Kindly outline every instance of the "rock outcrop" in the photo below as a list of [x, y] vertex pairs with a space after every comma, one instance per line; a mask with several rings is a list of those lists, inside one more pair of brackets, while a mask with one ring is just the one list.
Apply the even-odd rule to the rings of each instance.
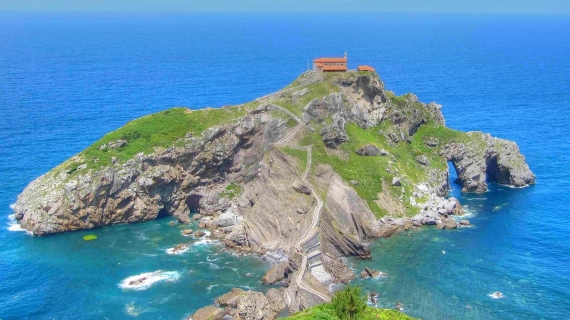
[[535, 176], [530, 170], [516, 143], [514, 142], [492, 137], [490, 135], [479, 132], [470, 132], [468, 134], [471, 139], [463, 143], [451, 143], [443, 147], [442, 153], [448, 161], [451, 161], [457, 173], [459, 182], [462, 186], [462, 191], [469, 192], [485, 192], [488, 187], [488, 181], [495, 182], [516, 187], [521, 187], [526, 186], [535, 182]]
[[216, 305], [211, 305], [200, 309], [187, 319], [209, 319], [207, 320], [218, 319], [251, 320], [271, 320], [275, 318], [276, 314], [284, 309], [284, 299], [281, 291], [276, 289], [270, 289], [266, 295], [260, 292], [246, 291], [235, 287], [231, 291], [219, 297], [215, 301]]
[[222, 186], [230, 181], [241, 182], [255, 178], [259, 157], [263, 155], [269, 144], [275, 141], [285, 130], [284, 121], [270, 116], [271, 111], [262, 111], [247, 116], [234, 124], [207, 129], [199, 138], [185, 139], [185, 146], [169, 148], [161, 152], [147, 155], [140, 154], [123, 164], [117, 164], [70, 178], [66, 172], [55, 170], [33, 181], [18, 198], [15, 207], [16, 217], [22, 226], [37, 235], [84, 229], [90, 229], [118, 223], [130, 223], [156, 219], [163, 212], [176, 216], [182, 222], [189, 222], [190, 208], [196, 209], [203, 208], [206, 213], [212, 214], [230, 205], [229, 199], [221, 199], [209, 190], [213, 185]]

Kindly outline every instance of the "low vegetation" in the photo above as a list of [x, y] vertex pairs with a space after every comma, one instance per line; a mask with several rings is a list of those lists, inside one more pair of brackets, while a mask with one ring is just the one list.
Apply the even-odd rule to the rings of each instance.
[[230, 183], [219, 195], [224, 198], [231, 199], [232, 199], [236, 198], [242, 194], [243, 190], [242, 186], [236, 183]]
[[384, 320], [413, 320], [414, 318], [395, 310], [385, 309], [380, 309], [367, 306], [365, 297], [361, 293], [361, 289], [358, 287], [349, 286], [334, 295], [331, 303], [324, 304], [309, 308], [283, 319], [285, 320], [375, 320], [379, 319]]
[[288, 147], [284, 147], [283, 146], [282, 151], [296, 159], [298, 172], [301, 174], [303, 174], [306, 168], [307, 162], [307, 152], [306, 150]]
[[[61, 169], [71, 174], [83, 166], [87, 169], [97, 169], [111, 165], [111, 158], [116, 158], [120, 163], [133, 158], [136, 154], [141, 152], [146, 154], [151, 153], [161, 148], [167, 148], [174, 145], [188, 134], [198, 135], [208, 128], [235, 120], [242, 116], [259, 105], [256, 101], [242, 106], [226, 108], [204, 109], [193, 111], [186, 108], [175, 108], [139, 118], [128, 123], [122, 127], [109, 133], [73, 158], [63, 163]], [[120, 140], [125, 140], [126, 144], [113, 148], [108, 145]]]

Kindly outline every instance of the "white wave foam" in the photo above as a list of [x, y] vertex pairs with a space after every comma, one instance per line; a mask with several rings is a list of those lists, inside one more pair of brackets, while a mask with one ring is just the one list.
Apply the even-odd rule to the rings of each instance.
[[135, 317], [139, 316], [140, 314], [144, 313], [149, 310], [147, 309], [135, 308], [134, 301], [129, 304], [125, 305], [125, 312], [129, 315]]
[[[207, 261], [212, 262], [219, 261], [220, 259], [220, 257], [217, 257], [213, 259], [210, 259], [210, 255], [208, 255], [206, 259]], [[212, 254], [215, 256], [217, 256], [217, 254]]]
[[175, 250], [175, 247], [171, 248], [165, 250], [167, 254], [174, 255], [178, 255], [186, 252], [192, 247], [188, 244], [179, 249]]
[[[25, 232], [30, 235], [34, 234], [33, 233], [21, 227], [21, 226], [17, 221], [15, 218], [15, 214], [13, 214], [8, 216], [9, 223], [8, 224], [7, 230], [9, 231], [16, 232]], [[13, 206], [12, 204], [11, 207]]]
[[126, 278], [118, 284], [119, 287], [126, 290], [146, 290], [155, 283], [165, 281], [169, 282], [173, 282], [177, 281], [180, 277], [179, 273], [175, 271], [167, 271], [157, 270], [159, 271], [144, 273]]
[[501, 299], [505, 297], [503, 293], [496, 291], [498, 292], [495, 292], [488, 294], [488, 296], [494, 299]]
[[221, 269], [219, 265], [218, 267], [218, 265], [214, 263], [210, 263], [210, 269], [214, 270]]
[[215, 287], [220, 286], [218, 285], [211, 285], [206, 288], [208, 292], [212, 292], [210, 291]]
[[11, 210], [14, 210], [15, 208], [15, 203], [11, 204], [9, 206]]
[[195, 246], [206, 245], [213, 244], [218, 241], [215, 240], [203, 239], [198, 241], [193, 244]]

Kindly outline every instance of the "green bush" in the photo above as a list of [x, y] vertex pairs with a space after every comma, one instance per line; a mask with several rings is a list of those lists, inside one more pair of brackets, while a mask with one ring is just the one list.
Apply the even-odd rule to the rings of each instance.
[[333, 297], [331, 303], [332, 308], [334, 309], [337, 316], [341, 319], [353, 320], [354, 319], [360, 319], [359, 315], [363, 314], [367, 307], [366, 298], [362, 295], [361, 288], [348, 285], [345, 289], [337, 292]]

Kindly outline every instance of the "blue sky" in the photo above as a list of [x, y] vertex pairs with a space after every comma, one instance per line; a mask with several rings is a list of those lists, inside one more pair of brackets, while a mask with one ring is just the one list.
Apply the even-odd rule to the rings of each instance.
[[34, 10], [67, 11], [71, 10], [92, 11], [394, 11], [417, 12], [500, 12], [523, 13], [570, 13], [570, 0], [0, 0], [0, 10]]

